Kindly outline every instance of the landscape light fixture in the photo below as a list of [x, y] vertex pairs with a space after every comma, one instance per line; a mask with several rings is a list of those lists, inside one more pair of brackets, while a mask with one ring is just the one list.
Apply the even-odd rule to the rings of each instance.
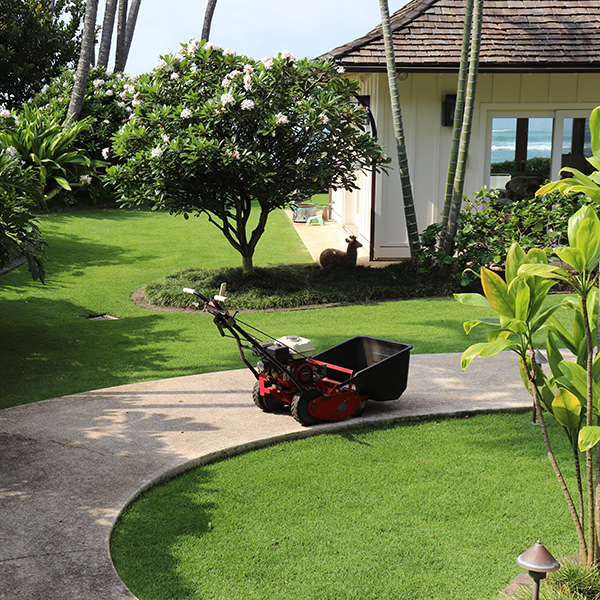
[[555, 571], [559, 569], [561, 565], [550, 553], [543, 545], [539, 539], [535, 544], [516, 559], [518, 565], [528, 570], [530, 576], [533, 580], [533, 600], [539, 600], [539, 588], [541, 580], [545, 578], [547, 573]]

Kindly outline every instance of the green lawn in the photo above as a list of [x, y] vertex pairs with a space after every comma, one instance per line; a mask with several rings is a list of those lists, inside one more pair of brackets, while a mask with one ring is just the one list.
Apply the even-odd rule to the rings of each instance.
[[[162, 213], [109, 209], [55, 213], [40, 217], [43, 234], [48, 243], [47, 285], [32, 282], [25, 266], [0, 277], [0, 360], [3, 368], [0, 383], [0, 408], [102, 387], [217, 370], [243, 368], [233, 341], [220, 337], [209, 315], [159, 312], [142, 308], [131, 302], [132, 293], [141, 286], [182, 269], [202, 266], [213, 268], [240, 264], [239, 255], [227, 244], [217, 229], [202, 218], [185, 220]], [[295, 333], [312, 339], [318, 349], [325, 349], [358, 334], [369, 335], [413, 343], [415, 353], [462, 351], [467, 344], [461, 324], [473, 315], [473, 310], [447, 298], [285, 312], [244, 314], [243, 319], [274, 337]], [[271, 216], [268, 229], [256, 252], [256, 264], [307, 262], [311, 259], [286, 216], [281, 211]], [[84, 317], [105, 312], [122, 318], [114, 321], [93, 321]], [[475, 341], [484, 334], [478, 333], [470, 336]]]
[[[514, 559], [539, 538], [556, 557], [577, 553], [578, 546], [570, 516], [542, 445], [540, 430], [530, 424], [529, 414], [498, 414], [459, 419], [412, 423], [381, 429], [345, 432], [282, 444], [197, 469], [145, 494], [124, 513], [112, 537], [112, 554], [119, 572], [134, 594], [142, 600], [396, 600], [492, 600], [521, 571]], [[557, 455], [564, 462], [571, 458], [561, 433], [550, 427], [558, 436]]]

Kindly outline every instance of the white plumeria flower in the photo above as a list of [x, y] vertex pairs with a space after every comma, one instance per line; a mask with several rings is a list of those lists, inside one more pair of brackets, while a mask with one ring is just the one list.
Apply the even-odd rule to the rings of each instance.
[[237, 52], [234, 50], [230, 48], [226, 48], [223, 50], [223, 54], [229, 56], [236, 56]]
[[288, 117], [282, 113], [278, 113], [275, 118], [276, 120], [276, 124], [279, 125], [283, 125], [288, 123]]
[[246, 74], [250, 74], [254, 72], [254, 68], [253, 66], [249, 64], [245, 64], [243, 69]]
[[159, 70], [159, 69], [163, 69], [167, 66], [167, 62], [163, 59], [159, 59], [154, 65], [154, 69]]
[[342, 74], [345, 73], [345, 68], [342, 66], [338, 66], [336, 70], [336, 71], [338, 74]]
[[179, 79], [179, 73], [175, 72], [173, 72], [170, 77], [171, 80], [175, 80]]
[[284, 58], [294, 61], [296, 60], [296, 57], [288, 51], [284, 51], [280, 53], [281, 57]]
[[192, 117], [192, 112], [189, 108], [184, 108], [181, 112], [180, 114], [180, 118], [184, 119], [188, 119]]
[[100, 79], [96, 79], [93, 81], [93, 85], [96, 89], [105, 83], [104, 80]]
[[329, 121], [329, 119], [327, 115], [323, 113], [320, 115], [319, 116], [319, 120], [322, 122], [320, 123], [327, 124]]
[[106, 95], [107, 96], [111, 97], [115, 94], [114, 93], [112, 89], [108, 89], [108, 91], [107, 89], [105, 93]]
[[155, 147], [151, 152], [151, 157], [154, 158], [161, 158], [163, 155], [163, 150], [159, 147]]
[[9, 118], [11, 115], [10, 111], [7, 109], [2, 109], [0, 113], [0, 117], [3, 118]]
[[266, 69], [270, 69], [273, 65], [273, 57], [269, 56], [264, 56], [261, 60], [261, 61]]
[[46, 84], [42, 87], [41, 92], [42, 93], [44, 93], [48, 92], [49, 88], [49, 86], [50, 85]]
[[231, 153], [233, 159], [238, 159], [240, 158], [240, 154], [239, 151], [235, 150]]
[[17, 152], [16, 148], [13, 146], [9, 146], [6, 148], [6, 152], [10, 157], [14, 158], [16, 156]]
[[106, 160], [109, 158], [110, 154], [110, 149], [107, 147], [105, 147], [102, 151], [102, 157]]
[[92, 181], [92, 177], [89, 175], [81, 175], [79, 179], [81, 184], [86, 185], [91, 185]]
[[241, 104], [241, 108], [244, 110], [250, 110], [254, 108], [255, 104], [253, 100], [249, 99], [244, 99]]
[[163, 134], [162, 137], [162, 138], [165, 143], [169, 143], [170, 142], [170, 138], [167, 134]]
[[226, 93], [222, 95], [221, 96], [220, 100], [224, 107], [225, 106], [229, 104], [234, 104], [235, 100], [234, 96], [230, 93]]
[[252, 90], [252, 76], [248, 73], [243, 77], [244, 88], [247, 92]]
[[211, 42], [207, 42], [204, 47], [207, 49], [212, 50], [220, 50], [220, 46]]

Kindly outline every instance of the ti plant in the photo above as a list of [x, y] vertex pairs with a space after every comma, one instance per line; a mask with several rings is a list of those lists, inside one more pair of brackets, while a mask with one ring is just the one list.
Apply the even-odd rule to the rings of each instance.
[[[545, 251], [536, 248], [526, 253], [515, 243], [508, 252], [506, 264], [506, 280], [485, 268], [480, 271], [484, 297], [478, 294], [460, 294], [455, 297], [464, 304], [490, 307], [498, 313], [498, 318], [469, 321], [463, 325], [467, 333], [482, 322], [492, 327], [487, 342], [471, 345], [462, 356], [462, 369], [466, 368], [475, 357], [491, 356], [503, 350], [512, 350], [518, 355], [524, 383], [533, 397], [547, 453], [570, 510], [579, 540], [581, 562], [596, 562], [599, 521], [596, 500], [600, 501], [600, 491], [594, 485], [594, 469], [600, 468], [600, 459], [592, 451], [600, 439], [600, 426], [593, 424], [600, 414], [600, 360], [594, 346], [595, 325], [598, 310], [597, 269], [600, 258], [600, 221], [591, 206], [584, 206], [568, 222], [568, 246], [555, 249], [560, 265], [548, 264]], [[563, 428], [571, 443], [578, 489], [578, 507], [574, 502], [553, 452], [545, 421], [546, 414], [554, 417]], [[546, 344], [550, 373], [546, 374], [537, 362], [533, 336], [542, 330], [548, 334]], [[576, 293], [559, 303], [546, 306], [544, 302], [555, 281], [562, 281]], [[559, 308], [573, 315], [573, 332], [568, 331], [555, 316]], [[578, 452], [586, 452], [586, 491], [585, 495]], [[576, 360], [567, 360], [559, 349], [559, 344], [566, 346]], [[587, 536], [585, 522], [585, 501], [587, 495]]]

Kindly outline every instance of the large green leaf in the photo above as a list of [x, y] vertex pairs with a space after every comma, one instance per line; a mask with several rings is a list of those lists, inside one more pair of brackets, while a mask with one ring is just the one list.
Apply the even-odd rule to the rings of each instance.
[[510, 247], [507, 253], [506, 261], [505, 265], [506, 281], [508, 283], [512, 282], [517, 276], [518, 269], [526, 260], [526, 254], [518, 243], [514, 242]]
[[[584, 259], [584, 265], [589, 268], [595, 266], [593, 263], [594, 259], [597, 255], [600, 244], [600, 221], [597, 216], [595, 211], [589, 206], [583, 206], [569, 219], [568, 228], [568, 236], [570, 245], [580, 250]], [[569, 264], [581, 272], [583, 269], [578, 268], [573, 264], [569, 262]]]
[[576, 272], [583, 273], [587, 264], [583, 252], [579, 248], [573, 247], [560, 247], [555, 250], [556, 255], [565, 263], [572, 267]]
[[514, 285], [509, 293], [514, 295], [515, 318], [524, 321], [528, 319], [529, 315], [531, 293], [530, 288], [527, 284], [524, 279], [520, 278], [513, 279]]
[[599, 443], [600, 439], [600, 427], [596, 426], [585, 426], [580, 429], [579, 435], [579, 447], [580, 451], [584, 452], [591, 449]]
[[468, 367], [472, 360], [478, 356], [482, 357], [490, 357], [504, 350], [515, 349], [515, 344], [509, 340], [504, 338], [499, 338], [491, 342], [484, 342], [474, 344], [465, 350], [461, 358], [461, 367], [464, 371]]
[[574, 394], [563, 388], [559, 388], [552, 403], [552, 407], [554, 415], [559, 423], [564, 427], [572, 431], [578, 430], [581, 422], [582, 408], [580, 400]]
[[486, 268], [481, 268], [481, 282], [484, 293], [489, 302], [495, 310], [502, 315], [515, 318], [514, 301], [508, 293], [508, 287], [505, 281], [497, 274]]
[[483, 308], [491, 309], [492, 307], [490, 303], [483, 295], [474, 293], [464, 293], [460, 294], [454, 294], [455, 299], [461, 303], [466, 305], [482, 307]]
[[592, 112], [589, 119], [589, 127], [591, 135], [591, 144], [592, 152], [595, 157], [600, 157], [600, 107], [596, 107]]
[[525, 264], [521, 265], [518, 271], [518, 275], [521, 277], [539, 277], [557, 279], [565, 279], [569, 275], [567, 271], [556, 266], [545, 264], [531, 263], [533, 264]]

